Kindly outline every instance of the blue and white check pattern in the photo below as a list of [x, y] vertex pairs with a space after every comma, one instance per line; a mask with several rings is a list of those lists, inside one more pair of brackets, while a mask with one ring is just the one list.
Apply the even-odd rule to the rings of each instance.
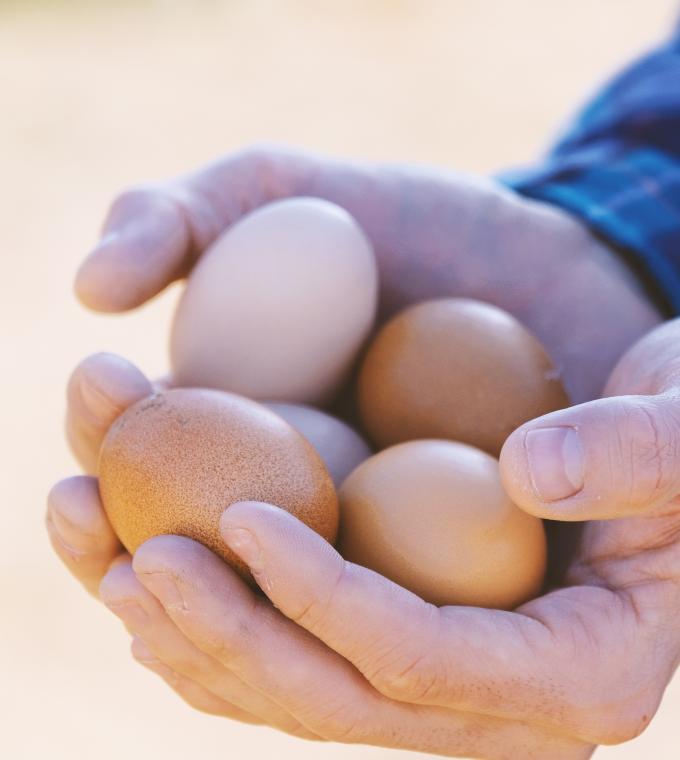
[[680, 315], [680, 32], [680, 28], [669, 42], [636, 62], [607, 85], [581, 113], [539, 166], [504, 174], [500, 179], [522, 194], [561, 206], [582, 219], [598, 234], [619, 249], [651, 284], [672, 313]]

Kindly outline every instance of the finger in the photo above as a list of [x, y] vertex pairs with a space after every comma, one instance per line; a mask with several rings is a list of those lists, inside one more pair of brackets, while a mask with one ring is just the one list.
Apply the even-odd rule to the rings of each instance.
[[423, 640], [433, 640], [441, 623], [439, 609], [375, 572], [344, 560], [330, 544], [285, 511], [271, 505], [255, 502], [246, 502], [230, 505], [221, 518], [220, 531], [225, 543], [244, 560], [261, 588], [282, 613], [353, 663], [372, 684], [381, 691], [381, 670], [396, 667], [389, 660], [392, 656], [410, 661], [420, 654]]
[[185, 702], [195, 709], [215, 716], [224, 717], [246, 723], [260, 725], [264, 722], [253, 715], [218, 697], [200, 685], [188, 678], [174, 671], [158, 659], [140, 638], [135, 636], [132, 641], [131, 649], [134, 659], [148, 669], [161, 677]]
[[189, 539], [164, 535], [146, 542], [134, 556], [134, 570], [144, 585], [160, 600], [169, 616], [199, 648], [219, 660], [243, 680], [281, 705], [314, 733], [333, 741], [358, 742], [459, 756], [479, 756], [501, 759], [535, 755], [556, 758], [588, 757], [591, 750], [583, 744], [527, 725], [466, 713], [458, 713], [438, 707], [410, 705], [390, 700], [374, 690], [350, 663], [256, 596], [227, 565], [205, 548]]
[[133, 403], [153, 392], [152, 385], [139, 369], [122, 357], [108, 353], [98, 353], [83, 360], [72, 374], [68, 384], [66, 425], [67, 437], [75, 456], [86, 471], [92, 473], [96, 472], [99, 450], [103, 439], [114, 420]]
[[642, 394], [651, 395], [680, 389], [680, 353], [678, 349], [680, 336], [680, 318], [675, 318], [660, 325], [635, 343], [620, 359], [610, 376], [603, 395], [610, 396], [632, 394]]
[[[139, 188], [122, 194], [113, 204], [105, 223], [101, 240], [85, 260], [76, 277], [75, 287], [77, 295], [86, 306], [101, 311], [122, 311], [138, 306], [160, 291], [171, 282], [187, 273], [197, 257], [224, 229], [244, 214], [269, 200], [291, 194], [283, 188], [289, 182], [271, 169], [267, 150], [248, 149], [226, 157], [192, 174], [161, 184]], [[296, 162], [288, 161], [284, 174], [296, 173]]]
[[85, 476], [77, 476], [58, 482], [48, 494], [46, 522], [48, 532], [53, 548], [72, 574], [81, 582], [90, 593], [97, 595], [99, 583], [111, 565], [124, 551], [105, 514], [100, 500], [96, 479]]
[[165, 188], [141, 188], [123, 193], [114, 201], [104, 226], [101, 239], [82, 264], [76, 276], [75, 287], [79, 299], [87, 306], [96, 310], [117, 312], [138, 306], [182, 274], [186, 267], [194, 246], [194, 234], [184, 205]]
[[[551, 731], [565, 730], [588, 741], [611, 738], [608, 724], [597, 725], [601, 714], [595, 709], [600, 688], [608, 679], [599, 677], [589, 657], [594, 644], [576, 614], [586, 615], [596, 631], [599, 624], [611, 626], [619, 603], [615, 595], [603, 589], [584, 591], [581, 610], [572, 602], [567, 590], [560, 596], [547, 597], [521, 609], [524, 614], [464, 607], [437, 608], [371, 570], [344, 561], [331, 545], [285, 511], [269, 505], [249, 502], [231, 505], [222, 516], [220, 527], [225, 542], [246, 562], [261, 588], [281, 612], [351, 662], [382, 695], [407, 703], [439, 705], [501, 718], [535, 722]], [[640, 718], [627, 704], [618, 711], [622, 717], [639, 722]], [[560, 626], [552, 625], [552, 616], [559, 618]], [[617, 631], [625, 638], [623, 625]], [[618, 694], [623, 702], [628, 692]], [[628, 645], [622, 643], [622, 657]], [[575, 662], [583, 669], [577, 674]]]
[[128, 560], [111, 569], [103, 579], [99, 589], [100, 597], [110, 610], [120, 618], [130, 632], [142, 638], [146, 646], [160, 663], [185, 681], [194, 683], [211, 693], [216, 697], [255, 717], [260, 721], [291, 734], [308, 738], [316, 738], [302, 727], [292, 716], [269, 699], [248, 686], [216, 660], [194, 646], [169, 618], [158, 601], [137, 579]]
[[680, 494], [680, 395], [669, 392], [654, 396], [637, 395], [605, 398], [549, 414], [527, 423], [512, 433], [505, 443], [501, 453], [500, 462], [503, 484], [511, 499], [525, 510], [540, 517], [561, 520], [595, 520], [654, 513]]

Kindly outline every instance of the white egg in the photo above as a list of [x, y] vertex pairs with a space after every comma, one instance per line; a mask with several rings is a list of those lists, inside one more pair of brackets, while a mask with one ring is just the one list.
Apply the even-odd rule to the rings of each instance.
[[331, 401], [347, 376], [375, 320], [378, 285], [376, 261], [370, 243], [355, 220], [343, 209], [326, 201], [310, 198], [297, 198], [275, 202], [254, 211], [226, 231], [201, 257], [188, 281], [176, 313], [170, 342], [170, 359], [178, 385], [220, 388], [254, 398], [320, 404]]
[[269, 402], [264, 404], [285, 420], [311, 443], [325, 464], [336, 486], [339, 487], [349, 474], [362, 462], [372, 455], [372, 451], [362, 438], [350, 426], [333, 416], [314, 408], [305, 405]]

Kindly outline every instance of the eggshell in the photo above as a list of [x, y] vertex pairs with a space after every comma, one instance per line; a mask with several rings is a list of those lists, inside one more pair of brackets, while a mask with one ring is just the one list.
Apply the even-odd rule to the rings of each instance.
[[229, 393], [199, 389], [174, 389], [140, 400], [120, 416], [110, 429], [102, 445], [99, 463], [99, 485], [104, 507], [114, 529], [127, 549], [132, 553], [146, 540], [159, 534], [179, 534], [200, 541], [235, 567], [247, 578], [248, 572], [244, 564], [226, 547], [219, 534], [219, 519], [224, 510], [237, 501], [254, 500], [272, 503], [290, 512], [331, 542], [335, 539], [338, 521], [337, 495], [331, 479], [323, 463], [311, 445], [279, 416], [258, 403]]
[[568, 405], [569, 401], [553, 363], [536, 338], [511, 315], [492, 305], [466, 299], [451, 298], [422, 302], [401, 312], [380, 330], [366, 353], [358, 378], [358, 402], [362, 421], [370, 437], [380, 448], [404, 441], [428, 438], [448, 439], [469, 443], [497, 457], [506, 437], [518, 426], [531, 419]]
[[437, 440], [424, 440], [403, 443], [384, 450], [362, 463], [346, 480], [340, 490], [341, 521], [339, 549], [346, 559], [372, 569], [437, 605], [455, 604], [510, 609], [533, 597], [540, 591], [546, 569], [546, 538], [541, 520], [522, 511], [510, 501], [502, 488], [497, 460], [482, 451], [464, 444]]
[[377, 268], [371, 245], [357, 223], [343, 209], [326, 201], [310, 198], [297, 198], [271, 203], [253, 212], [225, 232], [200, 259], [188, 281], [176, 313], [170, 343], [171, 365], [178, 385], [223, 388], [252, 398], [315, 404], [329, 403], [339, 390], [374, 322], [377, 302]]
[[371, 455], [371, 450], [362, 438], [350, 427], [339, 419], [317, 409], [303, 405], [271, 402], [264, 404], [284, 419], [310, 442], [324, 462], [336, 486], [340, 485], [352, 470]]

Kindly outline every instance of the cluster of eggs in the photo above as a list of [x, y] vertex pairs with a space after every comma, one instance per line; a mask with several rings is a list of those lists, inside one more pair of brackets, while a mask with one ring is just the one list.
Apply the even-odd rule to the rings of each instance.
[[[497, 458], [507, 434], [529, 419], [567, 405], [567, 399], [554, 367], [540, 344], [517, 320], [492, 305], [452, 297], [411, 305], [374, 332], [378, 298], [377, 264], [370, 243], [355, 220], [339, 207], [319, 199], [299, 198], [268, 204], [229, 228], [204, 254], [189, 279], [175, 316], [171, 339], [171, 364], [178, 387], [139, 401], [116, 420], [103, 443], [99, 462], [100, 492], [114, 528], [130, 552], [153, 535], [174, 533], [200, 540], [248, 578], [248, 570], [224, 545], [217, 530], [221, 511], [237, 501], [254, 500], [272, 503], [292, 513], [337, 547], [345, 558], [375, 570], [434, 603], [511, 608], [536, 594], [542, 584], [547, 560], [543, 523], [514, 506], [502, 488]], [[343, 421], [316, 407], [330, 407], [349, 382], [353, 387], [362, 436]]]

